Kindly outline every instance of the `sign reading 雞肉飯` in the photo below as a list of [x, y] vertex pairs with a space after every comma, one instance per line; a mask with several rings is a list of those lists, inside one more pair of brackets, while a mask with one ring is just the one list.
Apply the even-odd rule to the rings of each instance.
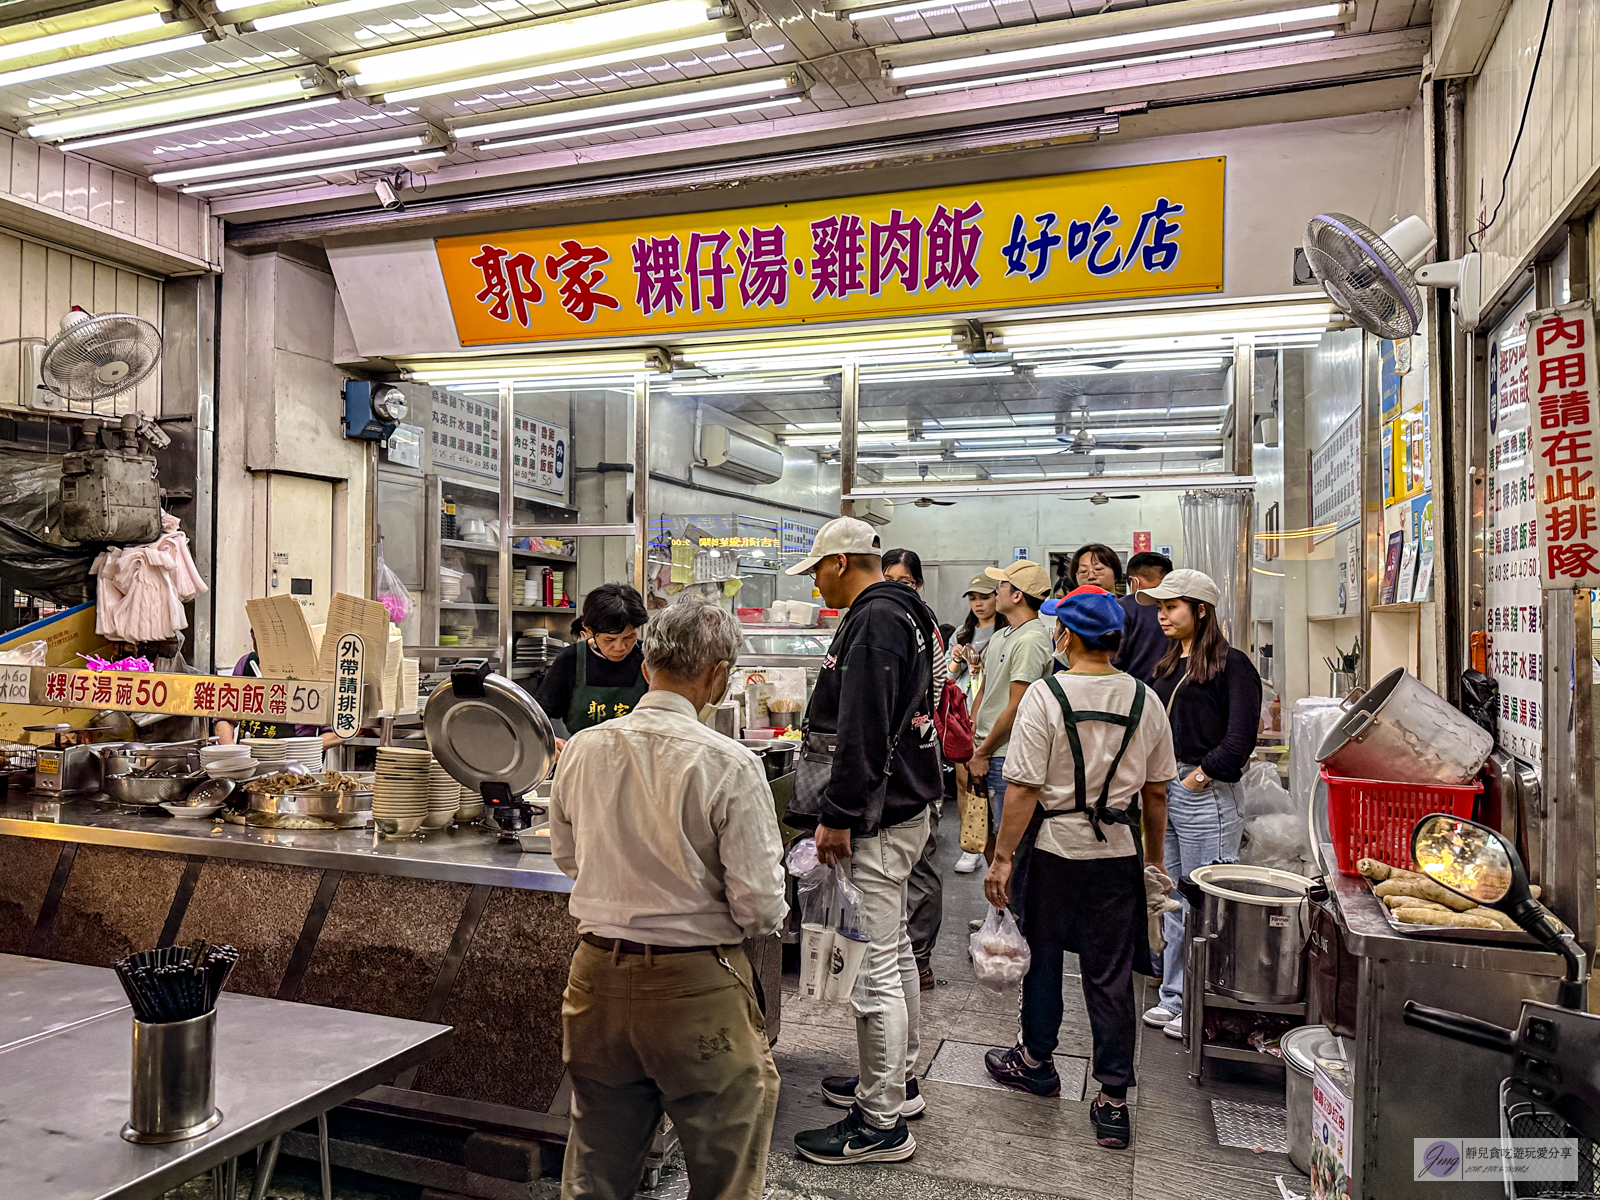
[[1044, 177], [705, 213], [436, 239], [436, 247], [460, 341], [463, 345], [707, 331], [957, 312], [969, 313], [1074, 301], [1221, 291], [1223, 284], [1224, 159], [1219, 157]]

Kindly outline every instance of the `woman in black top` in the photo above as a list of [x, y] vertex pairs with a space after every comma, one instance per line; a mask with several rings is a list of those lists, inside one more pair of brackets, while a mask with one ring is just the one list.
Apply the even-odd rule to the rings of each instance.
[[640, 630], [647, 620], [647, 612], [639, 594], [632, 586], [609, 582], [587, 593], [582, 612], [583, 631], [588, 639], [567, 647], [553, 660], [535, 697], [550, 719], [564, 721], [569, 735], [629, 712], [648, 688], [643, 675], [643, 655], [638, 643]]
[[[1169, 639], [1168, 651], [1156, 666], [1152, 687], [1167, 706], [1180, 777], [1167, 784], [1166, 869], [1174, 878], [1188, 878], [1195, 868], [1215, 862], [1236, 862], [1239, 854], [1242, 826], [1236, 786], [1256, 745], [1262, 694], [1261, 678], [1246, 654], [1230, 646], [1215, 613], [1221, 591], [1210, 577], [1196, 570], [1175, 570], [1166, 575], [1159, 587], [1139, 592], [1141, 605], [1159, 605], [1159, 620]], [[1166, 944], [1159, 1004], [1144, 1014], [1145, 1024], [1162, 1027], [1169, 1036], [1181, 1039], [1185, 900], [1180, 910], [1166, 914], [1164, 928]]]

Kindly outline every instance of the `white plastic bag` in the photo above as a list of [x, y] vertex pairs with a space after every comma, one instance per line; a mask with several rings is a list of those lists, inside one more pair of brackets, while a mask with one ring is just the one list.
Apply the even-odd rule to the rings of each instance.
[[996, 991], [1006, 991], [1018, 985], [1026, 975], [1031, 964], [1031, 951], [1017, 926], [1011, 913], [991, 907], [982, 927], [970, 935], [969, 944], [975, 973], [979, 984]]
[[847, 867], [840, 863], [828, 868], [818, 861], [813, 839], [803, 839], [790, 850], [786, 867], [797, 879], [802, 922], [800, 991], [808, 998], [844, 1003], [851, 999], [870, 938], [859, 925], [860, 892], [850, 879]]
[[44, 640], [34, 640], [4, 651], [0, 651], [0, 665], [46, 666], [48, 645]]
[[1290, 794], [1280, 783], [1277, 769], [1272, 763], [1258, 762], [1251, 765], [1244, 773], [1237, 786], [1238, 803], [1241, 817], [1247, 822], [1258, 816], [1277, 813], [1290, 814], [1301, 811]]

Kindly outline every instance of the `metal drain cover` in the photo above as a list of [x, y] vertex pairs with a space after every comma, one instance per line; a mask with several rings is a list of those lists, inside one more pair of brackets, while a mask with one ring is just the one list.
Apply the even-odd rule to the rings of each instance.
[[1218, 1143], [1223, 1146], [1288, 1154], [1289, 1149], [1286, 1108], [1212, 1098], [1211, 1102]]

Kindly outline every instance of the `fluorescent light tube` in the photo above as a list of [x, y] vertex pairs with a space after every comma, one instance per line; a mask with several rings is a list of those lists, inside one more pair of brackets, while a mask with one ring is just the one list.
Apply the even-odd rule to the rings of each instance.
[[365, 161], [317, 166], [288, 172], [190, 184], [179, 189], [185, 194], [192, 194], [287, 181], [300, 178], [352, 172], [384, 166], [411, 164], [443, 157], [447, 151], [440, 149], [417, 154], [391, 156]]
[[0, 45], [0, 62], [56, 51], [91, 42], [107, 40], [160, 28], [167, 21], [163, 12], [151, 12], [119, 20]]
[[337, 104], [343, 99], [337, 95], [328, 95], [263, 109], [235, 111], [193, 120], [135, 129], [61, 142], [57, 147], [64, 151], [80, 151], [100, 146], [134, 140], [167, 136], [198, 129], [244, 121], [259, 120]]
[[[290, 27], [309, 22], [358, 14], [395, 5], [399, 0], [341, 0], [335, 3], [311, 6], [240, 21], [239, 26], [244, 32], [266, 32], [274, 29]], [[239, 3], [229, 4], [219, 3], [218, 8], [224, 11], [250, 6]]]
[[986, 73], [1008, 66], [1069, 56], [1101, 54], [1105, 52], [1186, 40], [1215, 39], [1229, 34], [1304, 22], [1331, 22], [1344, 18], [1344, 4], [1335, 3], [1130, 32], [1040, 46], [1032, 46], [930, 62], [890, 66], [886, 74], [894, 84], [941, 75], [967, 73]]
[[182, 36], [128, 46], [102, 52], [19, 69], [0, 74], [0, 87], [7, 87], [38, 80], [196, 48], [210, 40], [205, 33], [193, 33]]
[[308, 89], [300, 71], [223, 88], [186, 89], [141, 103], [122, 105], [97, 106], [39, 120], [23, 129], [26, 135], [35, 139], [52, 140], [157, 124], [189, 117], [220, 113], [303, 97]]
[[476, 124], [456, 124], [451, 130], [458, 139], [467, 140], [515, 131], [524, 131], [610, 120], [614, 118], [669, 110], [700, 103], [711, 103], [753, 96], [771, 95], [796, 89], [798, 83], [791, 75], [732, 84], [686, 90], [674, 87], [669, 93], [581, 106], [571, 106], [561, 102], [547, 107], [550, 111], [535, 110], [522, 116]]
[[907, 98], [964, 90], [1109, 70], [1162, 63], [1332, 38], [1334, 30], [1318, 30], [1310, 32], [1242, 42], [1227, 42], [1212, 46], [1189, 48], [1165, 53], [1090, 62], [1020, 73], [952, 81], [905, 88]]
[[670, 41], [618, 48], [557, 62], [534, 62], [493, 73], [419, 85], [407, 88], [386, 88], [372, 97], [391, 103], [489, 87], [497, 84], [545, 76], [618, 62], [653, 58], [725, 44], [734, 35], [724, 30]]
[[432, 135], [421, 134], [354, 145], [256, 158], [252, 160], [206, 165], [153, 174], [150, 180], [159, 185], [214, 178], [221, 176], [246, 174], [254, 171], [300, 164], [325, 163], [344, 158], [353, 159], [384, 152], [426, 146]]
[[665, 390], [679, 394], [747, 394], [826, 390], [831, 386], [828, 381], [820, 379], [801, 379], [793, 381], [766, 380], [756, 381], [724, 380], [682, 381], [664, 385]]
[[722, 108], [666, 112], [626, 122], [592, 127], [578, 126], [527, 136], [489, 140], [476, 143], [474, 148], [480, 150], [494, 150], [557, 141], [577, 136], [606, 134], [655, 125], [667, 122], [732, 115], [775, 107], [787, 107], [802, 102], [805, 98], [802, 94]]

